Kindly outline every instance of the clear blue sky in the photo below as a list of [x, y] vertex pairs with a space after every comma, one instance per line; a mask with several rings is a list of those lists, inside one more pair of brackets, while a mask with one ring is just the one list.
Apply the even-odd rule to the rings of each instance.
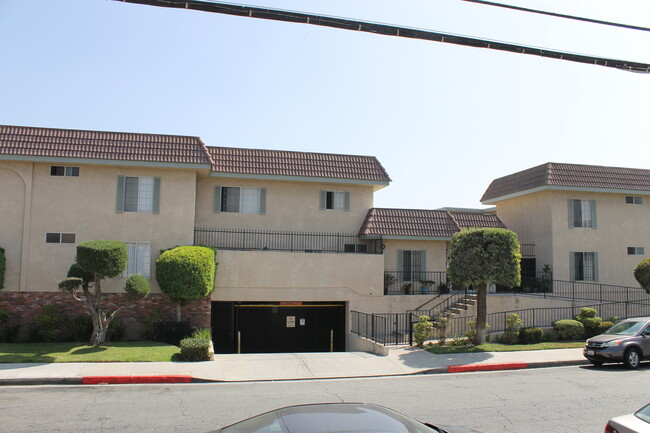
[[[0, 0], [0, 124], [202, 136], [207, 145], [370, 155], [378, 157], [394, 181], [375, 195], [375, 206], [409, 208], [480, 207], [480, 198], [492, 179], [549, 161], [650, 168], [650, 74], [637, 74], [604, 67], [475, 48], [310, 26], [100, 0]], [[249, 4], [375, 21], [627, 60], [650, 63], [650, 32], [620, 29], [512, 11], [455, 0], [257, 0]], [[646, 0], [513, 0], [510, 4], [650, 27], [650, 3]]]

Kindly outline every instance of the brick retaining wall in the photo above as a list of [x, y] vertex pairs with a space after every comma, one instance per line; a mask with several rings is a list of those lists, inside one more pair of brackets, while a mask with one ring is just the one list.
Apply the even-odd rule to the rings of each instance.
[[[59, 292], [8, 292], [0, 291], [0, 309], [9, 313], [12, 322], [20, 324], [21, 330], [20, 334], [23, 339], [34, 324], [34, 317], [39, 314], [45, 305], [56, 305], [60, 307], [62, 313], [70, 319], [80, 315], [90, 316], [90, 312], [85, 304], [74, 299], [71, 294]], [[163, 294], [149, 294], [149, 296], [123, 311], [115, 318], [125, 327], [125, 339], [136, 339], [140, 338], [147, 317], [153, 309], [159, 309], [163, 315], [163, 320], [170, 321], [176, 320], [176, 305]], [[183, 321], [188, 320], [192, 327], [206, 328], [211, 326], [211, 298], [207, 296], [187, 303], [181, 307]], [[104, 310], [113, 310], [127, 303], [125, 293], [103, 293], [101, 305]]]

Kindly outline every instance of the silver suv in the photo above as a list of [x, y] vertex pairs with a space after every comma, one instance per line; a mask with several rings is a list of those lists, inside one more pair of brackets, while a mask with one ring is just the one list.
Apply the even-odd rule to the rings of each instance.
[[644, 359], [650, 359], [650, 317], [640, 317], [636, 318], [631, 318], [620, 321], [602, 334], [591, 338], [587, 340], [583, 353], [586, 358], [594, 365], [599, 366], [607, 362], [622, 362], [628, 368], [638, 368], [640, 363]]

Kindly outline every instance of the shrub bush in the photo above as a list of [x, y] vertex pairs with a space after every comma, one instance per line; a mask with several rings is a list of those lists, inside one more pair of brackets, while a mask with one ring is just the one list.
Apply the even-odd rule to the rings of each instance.
[[35, 316], [34, 319], [37, 325], [36, 327], [35, 334], [36, 339], [43, 342], [53, 342], [57, 340], [61, 333], [62, 333], [65, 321], [65, 316], [60, 311], [59, 307], [55, 305], [45, 305], [42, 309], [41, 313]]
[[209, 353], [210, 340], [199, 338], [188, 337], [180, 341], [180, 352], [182, 359], [189, 362], [204, 361], [210, 360], [210, 351]]
[[206, 296], [214, 290], [216, 269], [215, 258], [215, 251], [209, 247], [184, 246], [165, 251], [156, 262], [156, 279], [159, 284], [161, 291], [175, 302], [184, 302]]
[[6, 262], [5, 253], [4, 249], [0, 247], [0, 289], [4, 289], [4, 281], [6, 266]]
[[506, 315], [505, 323], [505, 332], [501, 337], [501, 341], [505, 344], [514, 344], [518, 343], [519, 339], [519, 331], [523, 325], [523, 322], [518, 314], [514, 313], [510, 313]]
[[443, 346], [446, 343], [448, 331], [451, 325], [451, 321], [450, 320], [452, 315], [448, 312], [444, 312], [437, 316], [433, 324], [434, 328], [437, 330], [438, 338], [438, 343]]
[[16, 323], [12, 323], [10, 314], [3, 310], [0, 310], [0, 343], [16, 343], [20, 328], [20, 325]]
[[[467, 340], [467, 343], [472, 344], [474, 341], [476, 334], [476, 318], [475, 316], [474, 320], [467, 321], [468, 329], [465, 333], [465, 336]], [[486, 342], [489, 342], [489, 337], [487, 334], [490, 328], [490, 324], [486, 323], [485, 331], [486, 333]]]
[[611, 327], [613, 326], [613, 323], [610, 321], [602, 321], [599, 325], [598, 335], [603, 333]]
[[126, 245], [124, 242], [109, 240], [94, 240], [92, 241], [80, 242], [77, 246], [77, 262], [86, 272], [90, 272], [101, 278], [114, 278], [121, 274], [123, 270], [127, 268], [128, 256]]
[[189, 322], [183, 321], [167, 321], [161, 323], [159, 327], [159, 341], [169, 344], [177, 346], [179, 345], [181, 340], [190, 336], [192, 331]]
[[152, 309], [145, 319], [145, 323], [144, 338], [148, 340], [154, 341], [158, 341], [160, 337], [161, 324], [163, 323], [163, 315], [160, 309], [154, 308], [156, 309]]
[[125, 289], [128, 296], [131, 300], [136, 300], [144, 298], [148, 296], [150, 292], [150, 285], [148, 280], [139, 274], [134, 274], [129, 276], [126, 282]]
[[634, 276], [637, 281], [640, 285], [640, 286], [646, 290], [646, 292], [650, 294], [650, 256], [639, 263], [636, 267], [634, 271]]
[[93, 330], [93, 325], [92, 318], [87, 315], [80, 315], [71, 320], [71, 325], [74, 341], [81, 342], [89, 342], [91, 338]]
[[585, 307], [581, 309], [579, 314], [575, 316], [575, 320], [576, 320], [583, 324], [584, 328], [584, 337], [589, 338], [600, 333], [600, 323], [602, 322], [602, 318], [596, 316], [597, 312], [596, 310], [592, 308]]
[[426, 315], [421, 315], [418, 322], [414, 325], [414, 333], [413, 337], [418, 347], [423, 347], [424, 341], [428, 340], [432, 338], [433, 323], [430, 321], [430, 317]]
[[519, 341], [523, 344], [534, 344], [541, 343], [544, 338], [544, 333], [542, 329], [537, 327], [524, 327], [519, 330]]
[[584, 333], [585, 329], [582, 323], [576, 320], [565, 319], [555, 321], [552, 325], [557, 333], [559, 339], [564, 340], [578, 340], [584, 338]]

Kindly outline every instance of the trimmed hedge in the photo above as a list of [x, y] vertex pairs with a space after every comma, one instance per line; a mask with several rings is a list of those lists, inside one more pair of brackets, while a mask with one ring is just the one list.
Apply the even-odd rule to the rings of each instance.
[[519, 330], [519, 341], [523, 344], [534, 344], [541, 343], [544, 338], [544, 333], [542, 329], [537, 327], [524, 327]]
[[216, 269], [215, 256], [215, 251], [207, 247], [191, 246], [175, 247], [161, 254], [156, 263], [156, 278], [162, 292], [175, 302], [180, 303], [209, 295], [214, 290]]
[[585, 329], [582, 323], [576, 320], [565, 319], [555, 321], [552, 325], [558, 335], [558, 338], [562, 340], [579, 340], [584, 338]]
[[127, 245], [123, 242], [111, 240], [94, 240], [92, 241], [80, 242], [77, 246], [77, 253], [76, 260], [83, 270], [93, 273], [101, 279], [118, 277], [127, 267], [128, 259]]
[[640, 262], [636, 267], [634, 271], [634, 276], [637, 281], [640, 285], [640, 286], [646, 290], [646, 292], [650, 294], [650, 257]]
[[139, 274], [133, 274], [126, 280], [125, 290], [130, 299], [135, 300], [144, 298], [148, 296], [150, 292], [150, 285], [148, 280]]
[[583, 335], [587, 338], [600, 334], [600, 323], [602, 322], [602, 318], [596, 316], [597, 310], [593, 308], [585, 307], [581, 309], [579, 314], [575, 316], [575, 319], [583, 324], [585, 330]]
[[5, 253], [4, 249], [0, 247], [0, 289], [4, 289], [4, 282], [6, 266], [6, 262]]
[[180, 353], [183, 360], [191, 362], [202, 361], [206, 361], [210, 360], [210, 353], [209, 349], [211, 340], [199, 338], [189, 338], [186, 338], [180, 341]]

